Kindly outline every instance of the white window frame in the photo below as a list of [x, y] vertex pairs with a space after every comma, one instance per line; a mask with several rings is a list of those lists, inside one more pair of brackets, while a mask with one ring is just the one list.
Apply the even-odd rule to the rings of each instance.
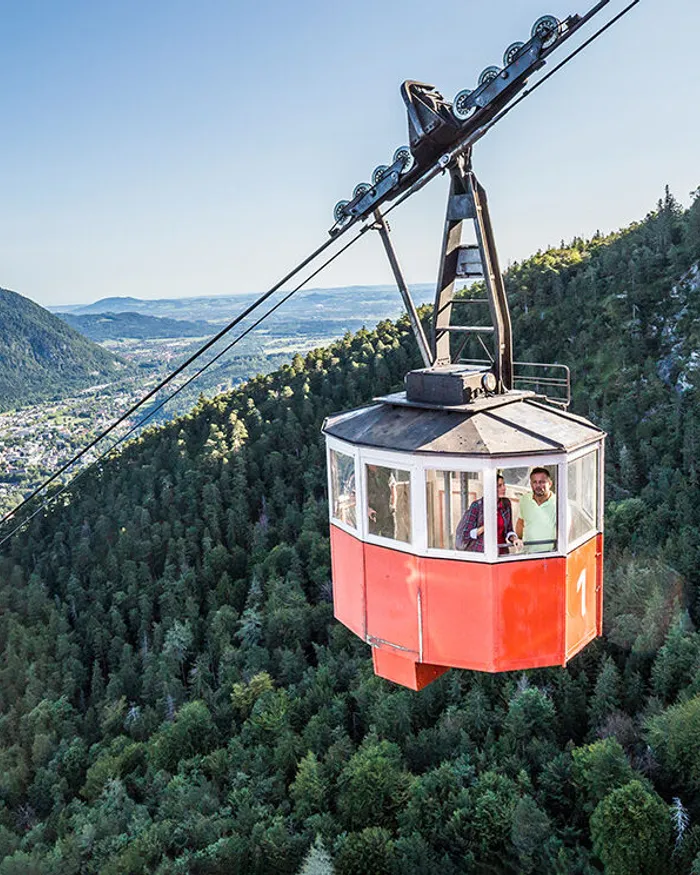
[[480, 475], [484, 502], [484, 520], [490, 512], [494, 514], [496, 510], [495, 499], [496, 492], [495, 477], [491, 477], [491, 470], [483, 464], [487, 461], [484, 457], [442, 457], [440, 461], [427, 458], [421, 468], [422, 483], [421, 487], [424, 499], [423, 503], [425, 542], [423, 555], [427, 557], [454, 559], [465, 561], [491, 562], [491, 546], [497, 553], [497, 536], [491, 532], [491, 526], [485, 527], [484, 552], [479, 552], [431, 547], [427, 543], [428, 521], [428, 509], [426, 471], [434, 471], [460, 473], [475, 473]]
[[[572, 551], [602, 532], [603, 516], [603, 503], [602, 499], [603, 489], [603, 477], [604, 465], [603, 450], [604, 444], [602, 440], [596, 440], [570, 453], [567, 457], [566, 487], [567, 491], [567, 509], [568, 507], [568, 464], [584, 457], [593, 452], [597, 452], [596, 493], [596, 521], [594, 530], [569, 542], [567, 548], [567, 553]], [[568, 537], [568, 522], [567, 524], [567, 539]]]
[[428, 471], [471, 472], [480, 474], [483, 489], [484, 507], [484, 520], [489, 513], [495, 512], [495, 478], [493, 478], [493, 490], [489, 485], [491, 478], [489, 469], [486, 464], [489, 460], [485, 457], [477, 456], [425, 456], [419, 457], [423, 463], [420, 468], [422, 503], [422, 556], [435, 558], [457, 559], [461, 561], [490, 562], [491, 540], [495, 545], [496, 537], [492, 537], [491, 526], [485, 528], [484, 553], [431, 547], [427, 544], [428, 518], [427, 485], [425, 474]]
[[[418, 465], [415, 461], [416, 457], [410, 453], [389, 451], [373, 448], [360, 447], [360, 458], [362, 502], [358, 519], [361, 518], [361, 524], [362, 538], [365, 542], [416, 555], [422, 555], [417, 548], [417, 538], [422, 536], [421, 540], [425, 541], [425, 527], [423, 519], [421, 525], [417, 525], [417, 506], [416, 485]], [[367, 480], [366, 468], [367, 464], [388, 468], [398, 469], [408, 471], [410, 479], [410, 488], [411, 538], [409, 542], [383, 537], [369, 532], [368, 517], [366, 512]]]
[[[591, 534], [575, 541], [568, 543], [568, 464], [596, 449], [598, 453], [597, 533], [603, 531], [604, 440], [598, 438], [567, 454], [564, 450], [539, 455], [479, 456], [462, 456], [423, 454], [394, 451], [348, 443], [326, 434], [327, 473], [330, 517], [332, 524], [365, 542], [422, 557], [474, 562], [497, 563], [564, 556], [590, 538]], [[427, 512], [426, 471], [479, 472], [482, 476], [485, 519], [495, 519], [497, 511], [496, 475], [498, 470], [525, 467], [556, 468], [557, 496], [557, 549], [536, 554], [524, 553], [498, 556], [497, 527], [487, 526], [483, 553], [430, 548], [427, 544]], [[372, 464], [409, 471], [410, 476], [411, 542], [405, 542], [370, 534], [366, 510], [366, 464]], [[333, 508], [330, 457], [331, 449], [354, 458], [356, 495], [356, 530], [331, 515]]]
[[[508, 562], [537, 559], [566, 555], [566, 483], [562, 484], [562, 473], [566, 471], [566, 455], [564, 451], [559, 452], [537, 455], [504, 456], [493, 460], [496, 469], [501, 470], [526, 467], [532, 468], [539, 467], [544, 467], [551, 471], [556, 468], [557, 531], [556, 549], [534, 553], [523, 552], [496, 557], [499, 562]], [[513, 519], [514, 528], [518, 519]]]
[[[326, 452], [327, 484], [329, 500], [329, 517], [332, 524], [356, 538], [361, 537], [361, 500], [360, 479], [358, 475], [359, 454], [356, 446], [338, 440], [326, 435]], [[353, 458], [355, 469], [356, 513], [356, 527], [352, 527], [345, 522], [333, 516], [334, 495], [333, 490], [331, 467], [331, 450]]]

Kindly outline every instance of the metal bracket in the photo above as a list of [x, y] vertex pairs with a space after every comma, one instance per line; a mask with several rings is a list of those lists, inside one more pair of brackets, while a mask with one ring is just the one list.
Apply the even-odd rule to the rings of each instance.
[[[494, 236], [489, 214], [486, 193], [471, 170], [470, 155], [457, 157], [449, 166], [451, 183], [447, 206], [440, 270], [437, 285], [433, 318], [432, 343], [432, 354], [435, 365], [454, 364], [450, 340], [451, 334], [458, 333], [493, 336], [493, 368], [499, 392], [513, 389], [513, 361], [511, 321], [505, 289], [499, 266]], [[464, 276], [465, 265], [469, 265], [468, 276], [475, 278], [477, 262], [475, 247], [463, 247], [461, 240], [464, 220], [472, 220], [474, 226], [482, 275], [486, 289], [486, 299], [490, 313], [490, 324], [481, 326], [470, 324], [452, 324], [452, 309], [455, 302], [455, 281], [460, 275]]]
[[404, 301], [425, 367], [430, 367], [433, 363], [433, 356], [416, 308], [404, 279], [389, 233], [390, 229], [383, 215], [379, 209], [375, 209], [373, 229], [378, 230], [396, 280], [397, 285]]

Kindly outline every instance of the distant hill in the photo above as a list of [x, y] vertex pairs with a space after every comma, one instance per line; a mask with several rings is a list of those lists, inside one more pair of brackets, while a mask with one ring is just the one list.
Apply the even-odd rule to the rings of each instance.
[[[110, 297], [85, 305], [63, 305], [51, 307], [51, 311], [59, 315], [132, 314], [191, 321], [205, 320], [214, 323], [226, 323], [257, 298], [257, 294], [228, 295], [146, 300], [129, 297]], [[296, 319], [314, 317], [320, 310], [332, 308], [334, 318], [345, 319], [351, 317], [368, 325], [388, 317], [392, 310], [397, 317], [404, 307], [395, 285], [377, 285], [373, 286], [352, 286], [336, 288], [318, 288], [300, 290], [279, 312], [284, 319]], [[409, 287], [417, 304], [434, 300], [435, 284], [414, 284]]]
[[[115, 313], [84, 314], [58, 313], [59, 318], [86, 337], [97, 343], [113, 340], [132, 339], [210, 338], [228, 323], [221, 321], [215, 322], [157, 317], [133, 312]], [[285, 336], [292, 334], [317, 337], [322, 333], [331, 336], [340, 336], [346, 331], [356, 331], [373, 320], [347, 317], [343, 319], [333, 319], [334, 310], [330, 307], [315, 313], [313, 318], [296, 318], [288, 313], [278, 313], [271, 317], [264, 333], [270, 337]]]
[[112, 312], [139, 311], [147, 302], [141, 299], [126, 296], [124, 297], [114, 297], [104, 298], [87, 305], [70, 305], [58, 306], [51, 309], [57, 312], [73, 312], [88, 313], [95, 312], [99, 313]]
[[128, 366], [114, 355], [102, 349], [43, 308], [17, 293], [0, 288], [0, 411], [55, 396], [61, 396], [93, 384], [111, 380]]
[[135, 312], [86, 314], [58, 313], [59, 317], [69, 325], [91, 340], [98, 342], [128, 338], [143, 339], [152, 338], [202, 337], [214, 334], [217, 326], [202, 320], [195, 321], [152, 316]]

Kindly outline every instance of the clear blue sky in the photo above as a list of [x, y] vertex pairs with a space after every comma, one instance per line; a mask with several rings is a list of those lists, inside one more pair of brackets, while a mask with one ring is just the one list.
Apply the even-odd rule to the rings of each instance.
[[[2, 162], [0, 168], [0, 284], [45, 305], [86, 302], [113, 295], [149, 298], [263, 291], [327, 236], [333, 205], [406, 141], [406, 121], [398, 86], [406, 77], [431, 82], [450, 98], [463, 87], [472, 87], [483, 67], [498, 62], [510, 41], [527, 38], [531, 24], [542, 13], [586, 12], [582, 0], [447, 0], [431, 5], [415, 0], [256, 2], [156, 0], [0, 0], [4, 86], [0, 95]], [[684, 205], [700, 182], [700, 64], [697, 59], [700, 4], [686, 0], [641, 0], [637, 7], [497, 126], [475, 149], [474, 167], [489, 196], [502, 265], [573, 236], [617, 229], [652, 210], [666, 183]], [[439, 179], [391, 216], [395, 239], [409, 282], [434, 282], [443, 221], [447, 180]], [[313, 284], [323, 286], [391, 282], [377, 235], [370, 235]], [[618, 12], [625, 3], [613, 0], [597, 20]]]

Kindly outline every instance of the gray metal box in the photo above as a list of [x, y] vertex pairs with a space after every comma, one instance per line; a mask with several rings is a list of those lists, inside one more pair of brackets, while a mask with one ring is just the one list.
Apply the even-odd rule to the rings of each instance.
[[479, 278], [484, 276], [481, 255], [478, 245], [464, 244], [458, 247], [456, 276], [463, 278]]
[[455, 406], [467, 403], [477, 396], [483, 394], [482, 381], [485, 372], [468, 369], [460, 365], [448, 366], [415, 370], [408, 373], [405, 379], [407, 400], [417, 402], [449, 406]]

